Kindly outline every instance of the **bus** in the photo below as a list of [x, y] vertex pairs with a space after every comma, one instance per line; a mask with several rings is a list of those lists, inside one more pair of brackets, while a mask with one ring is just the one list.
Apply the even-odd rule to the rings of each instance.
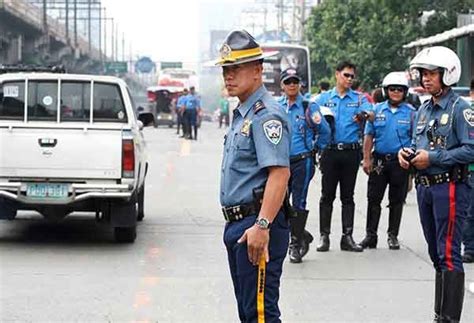
[[264, 83], [267, 89], [274, 97], [278, 97], [282, 95], [282, 91], [279, 80], [280, 76], [280, 73], [290, 67], [296, 69], [297, 72], [301, 79], [302, 87], [301, 92], [304, 94], [310, 91], [311, 85], [310, 63], [308, 47], [294, 44], [276, 43], [261, 44], [262, 49], [264, 52], [277, 51], [278, 54], [267, 58], [264, 60], [263, 69], [264, 67], [263, 76]]

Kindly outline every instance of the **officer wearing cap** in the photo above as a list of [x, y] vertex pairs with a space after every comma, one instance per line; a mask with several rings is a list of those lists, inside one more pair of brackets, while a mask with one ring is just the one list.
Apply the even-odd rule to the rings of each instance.
[[329, 91], [321, 94], [315, 101], [319, 106], [330, 108], [334, 115], [335, 123], [331, 138], [331, 142], [321, 155], [320, 164], [322, 175], [322, 192], [320, 202], [320, 232], [321, 236], [317, 251], [328, 251], [330, 246], [329, 238], [333, 205], [338, 184], [340, 185], [340, 197], [342, 205], [342, 230], [343, 234], [340, 243], [341, 250], [359, 252], [363, 251], [362, 247], [354, 242], [352, 235], [353, 231], [355, 207], [353, 198], [357, 174], [359, 168], [361, 152], [361, 147], [360, 143], [364, 119], [373, 115], [370, 111], [372, 107], [364, 95], [351, 89], [355, 74], [356, 68], [354, 64], [345, 61], [338, 64], [335, 75], [336, 79], [336, 87]]
[[461, 66], [459, 58], [451, 49], [439, 46], [424, 49], [414, 57], [410, 64], [410, 68], [419, 70], [422, 86], [433, 96], [419, 108], [416, 120], [412, 148], [401, 149], [398, 155], [401, 166], [407, 170], [412, 165], [416, 171], [415, 181], [420, 218], [430, 257], [436, 270], [435, 289], [435, 322], [460, 322], [464, 293], [464, 271], [461, 256], [462, 227], [469, 207], [469, 191], [467, 171], [467, 165], [474, 160], [474, 113], [469, 104], [453, 92], [451, 86], [459, 81], [461, 73]]
[[235, 30], [228, 35], [220, 51], [220, 58], [213, 63], [222, 67], [225, 86], [230, 96], [238, 97], [240, 104], [233, 112], [233, 119], [224, 141], [224, 152], [222, 164], [220, 199], [224, 216], [227, 221], [224, 232], [224, 242], [227, 248], [228, 260], [237, 301], [240, 322], [280, 322], [280, 311], [278, 305], [280, 279], [289, 241], [289, 226], [283, 206], [290, 173], [289, 166], [289, 157], [290, 141], [288, 120], [286, 115], [262, 84], [263, 58], [277, 53], [264, 53], [253, 37], [245, 31]]
[[290, 162], [291, 177], [289, 183], [289, 190], [292, 200], [292, 206], [295, 213], [290, 219], [291, 237], [289, 249], [289, 258], [291, 263], [300, 263], [307, 252], [313, 239], [312, 235], [305, 229], [308, 216], [308, 211], [306, 205], [309, 184], [315, 173], [315, 157], [316, 151], [324, 149], [328, 143], [330, 138], [330, 130], [329, 125], [326, 120], [322, 115], [319, 106], [315, 103], [310, 103], [306, 101], [300, 91], [301, 80], [295, 69], [290, 68], [281, 72], [280, 81], [284, 94], [279, 100], [280, 105], [288, 115], [291, 129], [291, 139]]
[[[187, 139], [193, 139], [197, 140], [197, 120], [200, 110], [200, 101], [195, 92], [195, 87], [191, 86], [189, 90], [189, 94], [185, 97], [184, 106], [184, 111], [183, 118], [185, 119]], [[193, 135], [193, 129], [194, 131], [194, 138]]]
[[364, 248], [376, 248], [378, 238], [377, 233], [381, 210], [381, 204], [387, 185], [389, 188], [388, 197], [389, 201], [388, 242], [389, 249], [396, 250], [400, 248], [398, 240], [398, 236], [404, 201], [406, 197], [408, 184], [408, 172], [399, 165], [397, 155], [401, 148], [410, 146], [415, 112], [414, 108], [406, 102], [408, 90], [408, 81], [404, 72], [390, 72], [382, 81], [382, 91], [385, 101], [374, 106], [375, 120], [366, 122], [363, 149], [364, 156], [363, 161], [363, 170], [369, 176], [367, 193], [368, 201], [367, 213], [366, 236], [360, 244]]

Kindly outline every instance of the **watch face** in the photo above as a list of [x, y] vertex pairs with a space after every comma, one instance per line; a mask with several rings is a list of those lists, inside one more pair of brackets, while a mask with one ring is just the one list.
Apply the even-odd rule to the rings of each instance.
[[268, 220], [264, 218], [260, 218], [256, 220], [256, 224], [261, 228], [266, 229], [268, 229], [270, 225]]

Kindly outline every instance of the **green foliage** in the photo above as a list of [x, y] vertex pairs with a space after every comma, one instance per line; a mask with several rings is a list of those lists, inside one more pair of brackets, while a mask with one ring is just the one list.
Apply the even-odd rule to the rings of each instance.
[[[411, 53], [402, 50], [403, 45], [418, 38], [437, 33], [456, 26], [456, 15], [473, 7], [474, 0], [368, 0], [326, 0], [320, 5], [314, 8], [306, 24], [306, 35], [311, 56], [312, 77], [317, 84], [323, 78], [330, 79], [334, 78], [335, 65], [342, 60], [350, 60], [358, 66], [357, 75], [364, 88], [369, 89], [380, 83], [384, 75], [391, 71], [402, 70], [406, 69]], [[426, 25], [422, 26], [419, 18], [424, 10], [436, 10], [437, 14], [430, 17]]]

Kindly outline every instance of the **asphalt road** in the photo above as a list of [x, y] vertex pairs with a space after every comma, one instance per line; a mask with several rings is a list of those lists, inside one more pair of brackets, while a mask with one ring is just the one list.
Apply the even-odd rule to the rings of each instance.
[[[198, 141], [187, 141], [177, 137], [174, 128], [145, 129], [151, 166], [146, 186], [146, 217], [138, 228], [138, 238], [133, 245], [114, 244], [112, 229], [95, 223], [93, 214], [79, 213], [70, 216], [60, 223], [47, 223], [36, 213], [24, 212], [14, 221], [0, 221], [0, 322], [237, 322], [237, 313], [222, 239], [223, 221], [218, 202], [219, 172], [224, 130], [205, 122]], [[434, 273], [428, 257], [417, 214], [415, 197], [412, 191], [408, 198], [400, 234], [402, 248], [398, 251], [389, 251], [386, 244], [387, 213], [385, 208], [379, 230], [379, 248], [358, 254], [339, 251], [339, 242], [341, 227], [339, 202], [335, 204], [331, 239], [332, 245], [329, 253], [316, 253], [314, 245], [302, 264], [296, 265], [285, 261], [280, 304], [283, 322], [431, 322], [433, 302]], [[356, 193], [356, 211], [355, 240], [360, 241], [364, 236], [367, 176], [360, 170]], [[474, 265], [466, 265], [467, 282], [462, 322], [474, 322]], [[317, 209], [320, 192], [318, 173], [313, 180], [309, 196], [310, 217], [308, 225], [310, 231], [318, 233]]]

